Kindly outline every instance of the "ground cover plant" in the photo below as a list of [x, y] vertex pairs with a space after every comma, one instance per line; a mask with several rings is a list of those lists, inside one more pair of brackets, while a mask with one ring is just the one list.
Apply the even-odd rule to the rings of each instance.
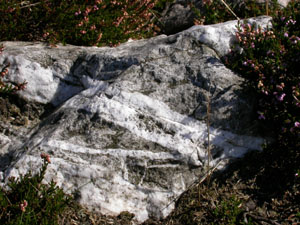
[[[9, 64], [6, 65], [5, 64], [1, 70], [0, 75], [0, 95], [1, 93], [4, 94], [13, 93], [24, 89], [26, 85], [26, 82], [20, 83], [14, 83], [6, 81], [5, 82], [5, 78], [8, 74], [9, 70]], [[0, 45], [0, 55], [3, 51], [3, 45]]]
[[53, 181], [49, 184], [42, 183], [46, 172], [47, 167], [50, 162], [50, 156], [42, 152], [41, 157], [43, 160], [43, 164], [39, 172], [34, 175], [30, 172], [18, 179], [10, 176], [8, 184], [9, 190], [0, 187], [0, 220], [1, 224], [20, 224], [24, 225], [26, 224], [30, 225], [35, 224], [58, 224], [59, 214], [63, 212], [65, 208], [71, 201], [71, 197], [65, 194], [61, 188], [57, 187], [55, 182]]
[[[225, 173], [213, 175], [210, 183], [202, 183], [186, 192], [177, 202], [175, 211], [166, 220], [156, 221], [147, 220], [144, 224], [300, 224], [299, 204], [300, 200], [300, 153], [300, 75], [296, 68], [300, 58], [300, 33], [299, 29], [300, 15], [300, 1], [292, 1], [287, 8], [282, 11], [274, 1], [269, 1], [270, 5], [258, 4], [254, 1], [246, 1], [227, 2], [238, 18], [244, 18], [266, 14], [272, 15], [273, 19], [272, 28], [265, 30], [241, 21], [236, 35], [238, 47], [243, 49], [242, 54], [234, 51], [224, 60], [230, 68], [246, 78], [249, 85], [257, 95], [257, 118], [265, 127], [269, 127], [275, 142], [266, 147], [263, 153], [250, 153], [243, 159], [236, 161]], [[46, 41], [54, 44], [59, 42], [80, 45], [114, 46], [131, 38], [147, 38], [160, 32], [155, 22], [158, 15], [156, 11], [162, 10], [167, 0], [157, 1], [108, 1], [104, 0], [92, 1], [61, 1], [47, 0], [26, 2], [5, 0], [0, 2], [1, 28], [0, 40]], [[59, 224], [131, 224], [132, 214], [124, 213], [117, 217], [110, 217], [90, 212], [73, 202], [53, 183], [48, 186], [42, 186], [45, 198], [34, 196], [28, 189], [32, 182], [38, 184], [42, 178], [48, 162], [44, 154], [44, 165], [35, 178], [28, 174], [19, 180], [11, 180], [12, 189], [10, 193], [1, 189], [0, 196], [0, 220], [4, 225], [7, 220], [12, 224], [49, 224], [42, 214], [52, 207], [54, 222], [57, 218]], [[194, 22], [198, 24], [218, 23], [237, 18], [219, 1], [207, 1], [203, 1], [204, 11], [196, 11], [200, 17]], [[20, 85], [6, 82], [4, 77], [8, 75], [9, 65], [1, 65], [0, 92], [14, 92], [24, 88], [26, 84]], [[47, 202], [47, 197], [58, 204], [48, 205], [39, 215], [39, 211]], [[27, 199], [34, 199], [35, 205]], [[7, 200], [7, 196], [15, 196], [11, 199]], [[134, 3], [129, 7], [128, 2]]]
[[227, 21], [229, 20], [242, 19], [264, 15], [268, 15], [273, 16], [280, 8], [276, 0], [270, 0], [267, 5], [265, 2], [259, 3], [254, 0], [250, 0], [238, 1], [240, 0], [232, 1], [225, 1], [220, 0], [216, 1], [210, 0], [202, 0], [202, 6], [201, 10], [194, 7], [192, 7], [197, 17], [195, 20], [195, 24], [213, 24]]
[[155, 9], [161, 9], [167, 0], [120, 0], [116, 1], [106, 0], [66, 0], [62, 1], [46, 0], [38, 0], [27, 2], [25, 1], [21, 2], [17, 0], [5, 0], [0, 2], [0, 16], [1, 30], [0, 41], [11, 40], [33, 41], [37, 40], [46, 41], [53, 43], [59, 42], [77, 45], [92, 46], [94, 45], [99, 46], [108, 45], [113, 46], [126, 41], [130, 38], [134, 39], [145, 38], [155, 35], [158, 28], [154, 25], [155, 19]]
[[272, 27], [265, 30], [259, 27], [252, 26], [246, 22], [239, 25], [236, 35], [239, 46], [244, 50], [241, 54], [234, 52], [228, 62], [228, 65], [239, 73], [246, 77], [252, 87], [256, 92], [259, 100], [257, 105], [258, 109], [257, 113], [260, 120], [264, 121], [275, 130], [276, 135], [283, 141], [287, 141], [299, 146], [300, 130], [300, 74], [298, 69], [298, 65], [300, 61], [300, 5], [299, 1], [290, 3], [287, 8], [277, 13], [272, 22]]

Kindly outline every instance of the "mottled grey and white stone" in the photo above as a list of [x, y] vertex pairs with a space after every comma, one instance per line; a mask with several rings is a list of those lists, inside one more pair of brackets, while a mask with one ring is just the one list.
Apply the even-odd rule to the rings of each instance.
[[[67, 193], [76, 192], [80, 203], [90, 208], [109, 214], [117, 214], [123, 211], [128, 211], [136, 215], [136, 220], [140, 222], [150, 217], [166, 217], [174, 207], [174, 200], [202, 175], [207, 159], [207, 142], [208, 138], [206, 120], [208, 98], [211, 106], [210, 125], [210, 136], [212, 155], [211, 167], [219, 163], [219, 168], [224, 168], [232, 158], [241, 157], [248, 151], [261, 149], [265, 138], [257, 136], [253, 114], [253, 97], [243, 86], [245, 80], [224, 66], [220, 58], [229, 52], [234, 36], [237, 20], [225, 23], [211, 26], [197, 26], [172, 36], [159, 36], [151, 39], [128, 42], [115, 48], [103, 47], [58, 46], [54, 48], [42, 43], [10, 42], [3, 42], [5, 49], [0, 58], [0, 65], [10, 62], [9, 79], [16, 82], [28, 81], [27, 88], [18, 94], [28, 101], [54, 105], [56, 109], [34, 126], [22, 132], [22, 139], [18, 139], [18, 135], [0, 134], [0, 145], [5, 148], [5, 152], [0, 153], [0, 158], [10, 151], [13, 162], [1, 171], [2, 183], [10, 176], [17, 176], [31, 170], [36, 171], [41, 164], [40, 155], [43, 151], [51, 155], [51, 161], [46, 174], [46, 180], [54, 179]], [[250, 20], [265, 25], [270, 21], [269, 16]]]

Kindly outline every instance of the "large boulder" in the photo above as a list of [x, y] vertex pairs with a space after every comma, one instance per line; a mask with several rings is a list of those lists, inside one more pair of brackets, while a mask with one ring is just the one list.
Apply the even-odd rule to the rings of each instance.
[[[131, 41], [114, 48], [105, 47], [49, 46], [43, 43], [3, 42], [5, 49], [0, 58], [0, 65], [10, 64], [9, 79], [14, 82], [28, 81], [27, 88], [18, 95], [25, 105], [29, 104], [28, 121], [21, 128], [7, 120], [1, 122], [0, 145], [1, 143], [0, 162], [5, 162], [5, 166], [1, 167], [1, 182], [5, 182], [11, 176], [18, 176], [30, 170], [36, 171], [41, 164], [40, 155], [43, 151], [51, 155], [51, 161], [46, 174], [46, 181], [53, 179], [67, 192], [75, 193], [79, 202], [87, 207], [109, 214], [118, 214], [124, 210], [135, 214], [135, 219], [140, 222], [150, 217], [166, 217], [174, 207], [174, 200], [203, 174], [207, 163], [208, 128], [206, 123], [208, 102], [211, 106], [210, 121], [210, 136], [212, 158], [210, 166], [217, 166], [222, 169], [234, 158], [241, 157], [250, 150], [260, 150], [265, 139], [257, 134], [256, 115], [253, 108], [254, 100], [251, 94], [244, 86], [244, 79], [224, 66], [220, 58], [230, 52], [230, 45], [234, 40], [237, 21], [231, 21], [226, 23], [209, 26], [195, 26], [190, 29], [172, 36], [163, 35], [147, 40]], [[249, 20], [265, 26], [270, 22], [269, 16]], [[29, 118], [30, 112], [44, 114], [35, 120]]]

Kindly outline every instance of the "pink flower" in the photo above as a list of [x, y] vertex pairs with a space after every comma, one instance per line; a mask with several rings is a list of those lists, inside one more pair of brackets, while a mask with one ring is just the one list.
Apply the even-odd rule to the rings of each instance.
[[43, 34], [43, 38], [47, 38], [49, 36], [49, 32], [47, 32]]
[[258, 119], [263, 120], [265, 120], [266, 119], [263, 113], [262, 112], [258, 112], [259, 116]]
[[94, 26], [93, 24], [90, 28], [90, 30], [95, 30], [96, 28], [95, 24]]
[[261, 91], [266, 95], [270, 94], [267, 92], [269, 91], [264, 90]]
[[289, 36], [287, 32], [285, 32], [284, 35], [284, 37], [288, 37]]
[[257, 88], [260, 88], [264, 86], [264, 85], [262, 81], [260, 79], [257, 86], [259, 87]]
[[277, 100], [279, 101], [283, 101], [283, 100], [286, 95], [285, 93], [280, 94], [282, 95], [277, 96]]
[[80, 30], [81, 35], [82, 34], [86, 34], [86, 31], [84, 30]]
[[300, 128], [300, 122], [296, 121], [294, 125], [296, 126], [294, 127]]
[[94, 5], [93, 7], [95, 11], [96, 11], [100, 9], [96, 6], [98, 5]]
[[248, 22], [247, 26], [250, 31], [251, 29], [251, 24], [249, 23]]
[[50, 156], [49, 155], [45, 153], [41, 153], [41, 155], [40, 155], [42, 159], [43, 159], [49, 163], [51, 163]]
[[25, 199], [23, 202], [23, 204], [22, 202], [19, 206], [22, 212], [25, 212], [26, 210], [27, 205], [28, 207], [28, 203]]

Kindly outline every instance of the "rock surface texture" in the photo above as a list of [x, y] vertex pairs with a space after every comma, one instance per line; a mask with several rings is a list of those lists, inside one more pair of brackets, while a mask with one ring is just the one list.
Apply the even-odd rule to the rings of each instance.
[[[28, 121], [21, 129], [6, 121], [1, 121], [2, 134], [0, 136], [1, 149], [0, 160], [7, 162], [1, 168], [2, 183], [10, 176], [17, 176], [31, 170], [36, 171], [41, 164], [40, 155], [43, 152], [50, 154], [51, 158], [45, 180], [53, 179], [69, 193], [75, 193], [80, 203], [103, 213], [118, 214], [124, 210], [135, 214], [135, 219], [140, 222], [150, 217], [166, 217], [174, 207], [174, 200], [202, 175], [207, 158], [207, 134], [206, 115], [208, 98], [211, 105], [210, 138], [213, 158], [211, 166], [218, 165], [221, 169], [228, 164], [229, 159], [240, 157], [250, 150], [260, 150], [264, 139], [255, 135], [253, 111], [253, 100], [243, 86], [244, 80], [224, 66], [219, 58], [227, 54], [234, 37], [237, 21], [231, 21], [226, 23], [208, 26], [195, 26], [190, 29], [172, 36], [159, 36], [152, 39], [128, 42], [115, 48], [107, 48], [64, 46], [50, 47], [43, 43], [3, 42], [5, 49], [0, 58], [0, 65], [10, 63], [9, 78], [15, 82], [28, 81], [27, 88], [18, 94], [30, 105], [31, 112], [40, 112], [45, 114], [34, 122], [28, 115]], [[269, 16], [249, 20], [265, 26], [270, 22]], [[47, 111], [49, 105], [53, 106], [55, 110]]]

